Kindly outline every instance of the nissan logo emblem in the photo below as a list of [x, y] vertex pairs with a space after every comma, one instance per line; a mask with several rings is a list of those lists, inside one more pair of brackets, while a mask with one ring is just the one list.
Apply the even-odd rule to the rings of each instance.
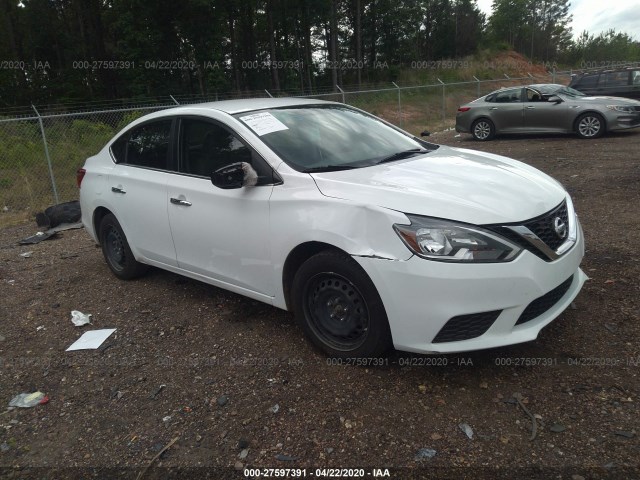
[[567, 234], [567, 226], [564, 222], [561, 217], [556, 217], [553, 222], [554, 226], [555, 233], [557, 234], [560, 239], [562, 239], [566, 238]]

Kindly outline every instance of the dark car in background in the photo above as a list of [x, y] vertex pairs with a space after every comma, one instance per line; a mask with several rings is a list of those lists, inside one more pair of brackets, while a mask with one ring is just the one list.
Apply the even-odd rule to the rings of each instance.
[[456, 117], [456, 132], [471, 133], [476, 140], [485, 141], [501, 134], [515, 134], [574, 133], [585, 139], [596, 138], [607, 132], [640, 127], [640, 102], [632, 99], [605, 97], [590, 97], [569, 87], [557, 84], [536, 84], [505, 88], [491, 93], [459, 107]]
[[568, 86], [587, 95], [608, 96], [616, 96], [636, 99], [640, 99], [640, 66], [601, 71], [585, 72], [574, 75]]

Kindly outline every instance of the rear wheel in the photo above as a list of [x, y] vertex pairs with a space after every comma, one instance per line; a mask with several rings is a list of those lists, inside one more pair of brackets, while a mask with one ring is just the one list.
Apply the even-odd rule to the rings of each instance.
[[314, 343], [332, 357], [342, 358], [357, 357], [375, 357], [381, 355], [391, 348], [391, 335], [385, 310], [379, 295], [373, 283], [364, 270], [348, 255], [338, 252], [326, 251], [313, 256], [302, 265], [294, 277], [292, 292], [292, 297], [295, 315], [304, 332]]
[[576, 131], [581, 138], [586, 139], [591, 139], [600, 137], [604, 132], [605, 123], [603, 117], [596, 113], [589, 112], [582, 115], [576, 120]]
[[127, 241], [126, 237], [116, 217], [112, 214], [108, 214], [101, 220], [99, 231], [99, 237], [104, 257], [110, 269], [118, 278], [127, 280], [141, 276], [147, 271], [148, 266], [136, 261]]
[[495, 127], [493, 123], [488, 119], [483, 118], [475, 121], [472, 125], [471, 131], [474, 138], [479, 141], [487, 141], [492, 139], [495, 135]]

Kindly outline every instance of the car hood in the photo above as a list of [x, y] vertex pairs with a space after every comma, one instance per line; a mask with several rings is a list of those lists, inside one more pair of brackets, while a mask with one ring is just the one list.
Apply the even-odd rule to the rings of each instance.
[[571, 101], [580, 102], [580, 103], [585, 102], [593, 104], [604, 105], [613, 105], [636, 106], [640, 106], [640, 101], [635, 100], [623, 97], [599, 96], [589, 96], [585, 97], [575, 97], [570, 99]]
[[319, 189], [325, 196], [343, 199], [366, 204], [372, 204], [402, 212], [443, 218], [475, 224], [511, 223], [530, 219], [545, 213], [561, 203], [567, 194], [558, 182], [540, 171], [523, 163], [496, 155], [468, 150], [442, 146], [427, 154], [402, 161], [358, 169], [311, 174]]

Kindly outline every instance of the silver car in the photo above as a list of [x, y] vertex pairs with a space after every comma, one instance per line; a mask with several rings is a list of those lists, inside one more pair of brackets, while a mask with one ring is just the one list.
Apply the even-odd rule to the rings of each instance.
[[574, 89], [559, 84], [537, 84], [501, 89], [459, 107], [456, 118], [456, 132], [471, 133], [476, 140], [484, 141], [492, 139], [495, 135], [504, 134], [547, 133], [575, 133], [582, 138], [596, 138], [607, 132], [640, 127], [640, 101], [625, 98], [588, 96]]

